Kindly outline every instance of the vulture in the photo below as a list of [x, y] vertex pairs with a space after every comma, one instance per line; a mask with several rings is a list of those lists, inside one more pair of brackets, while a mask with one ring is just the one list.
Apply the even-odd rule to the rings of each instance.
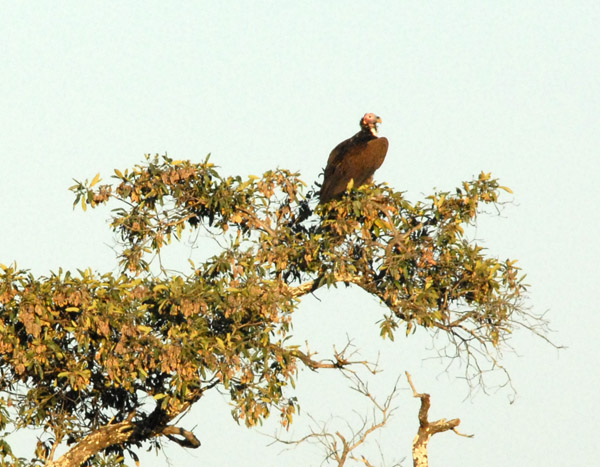
[[353, 180], [353, 187], [357, 188], [370, 182], [375, 171], [380, 167], [384, 160], [388, 149], [388, 138], [377, 136], [377, 124], [382, 122], [380, 117], [372, 113], [366, 113], [360, 121], [361, 130], [353, 136], [337, 145], [330, 153], [324, 173], [324, 178], [319, 195], [320, 203], [325, 203], [342, 195], [346, 190], [350, 181]]

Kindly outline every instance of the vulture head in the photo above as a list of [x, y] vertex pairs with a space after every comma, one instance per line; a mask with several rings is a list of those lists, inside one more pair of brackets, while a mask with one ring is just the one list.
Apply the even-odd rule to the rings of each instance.
[[382, 122], [381, 118], [373, 113], [366, 113], [362, 118], [360, 122], [360, 126], [362, 130], [367, 130], [371, 132], [373, 136], [377, 136], [377, 124]]

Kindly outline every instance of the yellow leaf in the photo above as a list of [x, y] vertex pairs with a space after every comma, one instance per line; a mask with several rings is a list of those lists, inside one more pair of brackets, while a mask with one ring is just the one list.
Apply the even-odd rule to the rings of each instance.
[[83, 211], [86, 211], [87, 207], [86, 204], [85, 199], [86, 198], [82, 197], [81, 202]]
[[97, 173], [96, 175], [90, 184], [90, 187], [92, 187], [97, 184], [100, 180], [100, 173]]
[[114, 173], [120, 178], [125, 178], [120, 170], [116, 169], [115, 168]]
[[348, 191], [353, 189], [354, 184], [354, 180], [352, 177], [348, 183], [346, 188], [347, 188]]
[[509, 187], [503, 186], [499, 186], [500, 189], [502, 189], [507, 192], [511, 194], [513, 194], [513, 192]]

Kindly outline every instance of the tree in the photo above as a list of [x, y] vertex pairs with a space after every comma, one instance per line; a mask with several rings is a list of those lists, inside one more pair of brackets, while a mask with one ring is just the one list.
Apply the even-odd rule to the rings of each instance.
[[[525, 284], [515, 261], [491, 258], [465, 234], [483, 205], [496, 206], [501, 186], [486, 173], [451, 192], [439, 192], [413, 203], [387, 186], [365, 186], [311, 212], [312, 193], [303, 194], [304, 185], [295, 172], [277, 170], [246, 178], [221, 176], [208, 158], [202, 164], [149, 155], [144, 163], [124, 172], [115, 169], [115, 184], [99, 184], [99, 177], [71, 187], [83, 209], [113, 204], [111, 227], [118, 237], [121, 274], [61, 271], [37, 278], [15, 265], [1, 267], [0, 280], [0, 430], [32, 428], [43, 430], [31, 459], [16, 459], [6, 441], [0, 441], [0, 458], [7, 464], [56, 466], [102, 464], [103, 456], [111, 456], [112, 463], [122, 463], [126, 452], [137, 460], [136, 450], [143, 445], [159, 445], [165, 438], [192, 449], [201, 443], [191, 431], [174, 423], [209, 391], [219, 387], [230, 394], [233, 419], [253, 427], [275, 411], [287, 427], [298, 409], [293, 390], [298, 367], [344, 369], [353, 364], [342, 351], [331, 360], [316, 360], [312, 354], [288, 343], [295, 314], [303, 296], [325, 287], [351, 283], [384, 302], [388, 310], [379, 323], [382, 339], [393, 339], [398, 332], [413, 334], [417, 327], [445, 336], [452, 351], [447, 356], [465, 360], [469, 380], [478, 385], [485, 365], [498, 366], [496, 352], [517, 325], [539, 333], [544, 320], [526, 313], [522, 305]], [[163, 248], [189, 231], [206, 233], [218, 240], [220, 250], [185, 274], [171, 272], [160, 262]], [[69, 448], [63, 456], [54, 455], [60, 444]]]

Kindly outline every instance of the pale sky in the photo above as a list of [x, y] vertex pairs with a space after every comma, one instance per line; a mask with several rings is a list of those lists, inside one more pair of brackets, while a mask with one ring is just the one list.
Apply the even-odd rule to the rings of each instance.
[[[596, 424], [600, 414], [598, 369], [600, 314], [597, 296], [600, 252], [597, 214], [600, 135], [600, 3], [596, 1], [395, 1], [101, 2], [0, 2], [0, 216], [2, 224], [0, 263], [17, 263], [39, 275], [59, 268], [116, 271], [112, 236], [106, 223], [111, 210], [72, 211], [71, 179], [91, 178], [98, 172], [108, 181], [114, 168], [124, 169], [142, 161], [144, 153], [167, 153], [174, 158], [200, 161], [209, 153], [224, 174], [259, 174], [275, 166], [300, 171], [304, 180], [312, 184], [322, 169], [332, 147], [358, 130], [358, 119], [367, 111], [383, 117], [380, 133], [391, 141], [388, 156], [376, 176], [414, 200], [435, 189], [451, 190], [485, 170], [515, 191], [501, 217], [482, 217], [476, 235], [494, 257], [518, 259], [531, 285], [528, 304], [535, 313], [548, 312], [555, 342], [569, 347], [561, 352], [521, 331], [512, 340], [519, 354], [504, 354], [517, 394], [512, 405], [509, 390], [469, 398], [459, 368], [444, 374], [444, 365], [426, 358], [433, 356], [425, 331], [392, 343], [379, 340], [377, 322], [384, 310], [376, 300], [352, 289], [322, 290], [316, 299], [308, 298], [296, 315], [295, 338], [328, 355], [350, 335], [366, 358], [380, 354], [384, 372], [372, 381], [373, 391], [384, 397], [398, 375], [410, 370], [418, 390], [432, 394], [431, 418], [461, 418], [461, 431], [476, 434], [472, 440], [446, 433], [435, 436], [430, 445], [431, 466], [589, 466], [598, 464]], [[172, 465], [301, 466], [321, 464], [320, 450], [307, 445], [285, 453], [258, 432], [236, 426], [224, 398], [216, 395], [201, 401], [181, 425], [194, 431], [203, 445], [192, 452], [171, 444], [166, 451]], [[301, 372], [297, 385], [303, 415], [292, 431], [297, 438], [306, 433], [306, 413], [322, 421], [338, 416], [353, 421], [352, 409], [368, 412], [338, 374]], [[386, 461], [408, 457], [416, 429], [418, 404], [401, 378], [397, 415], [379, 438]], [[29, 456], [34, 434], [20, 436], [16, 452]], [[143, 467], [168, 465], [163, 455], [144, 454]], [[272, 433], [271, 421], [261, 431]]]

